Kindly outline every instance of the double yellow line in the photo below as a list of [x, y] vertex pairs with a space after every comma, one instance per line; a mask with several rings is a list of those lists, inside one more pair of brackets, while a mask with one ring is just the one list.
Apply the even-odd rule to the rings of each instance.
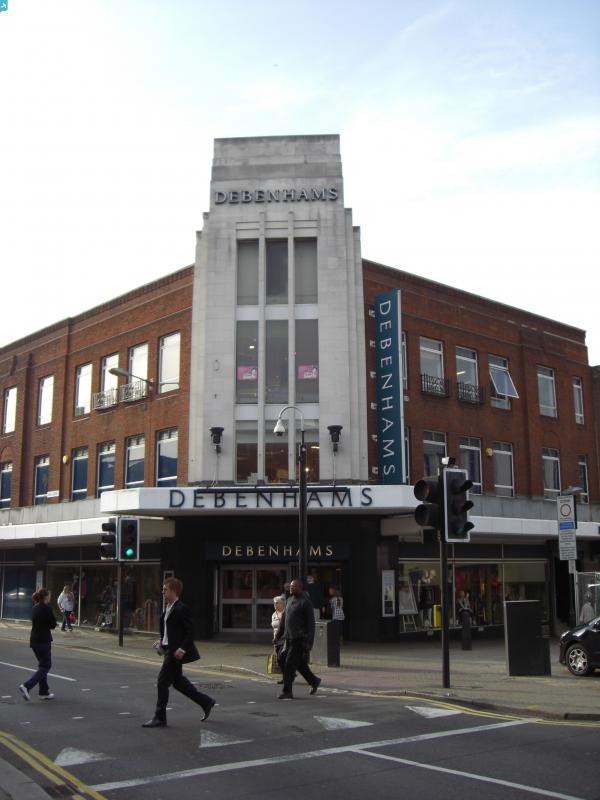
[[[4, 731], [0, 731], [0, 744], [35, 771], [39, 776], [36, 781], [42, 788], [46, 787], [50, 790], [50, 794], [56, 793], [56, 789], [60, 788], [60, 796], [77, 800], [106, 800], [105, 796], [92, 789], [38, 751], [16, 737]], [[14, 756], [12, 760], [13, 766], [15, 761]]]

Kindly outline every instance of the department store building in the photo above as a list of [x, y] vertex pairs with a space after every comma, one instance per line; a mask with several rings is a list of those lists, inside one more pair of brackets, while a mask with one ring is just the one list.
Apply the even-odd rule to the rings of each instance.
[[[582, 330], [364, 259], [351, 210], [346, 207], [338, 136], [216, 139], [208, 211], [198, 234], [195, 264], [0, 349], [0, 387], [3, 397], [0, 443], [0, 522], [1, 616], [26, 620], [35, 584], [46, 583], [56, 595], [66, 582], [76, 586], [79, 623], [114, 628], [116, 565], [99, 559], [100, 525], [114, 515], [140, 518], [142, 560], [126, 567], [122, 601], [126, 629], [156, 631], [163, 576], [174, 573], [184, 581], [184, 599], [193, 609], [198, 637], [269, 637], [272, 598], [298, 573], [298, 446], [303, 435], [307, 448], [308, 572], [315, 604], [326, 610], [330, 587], [344, 595], [346, 637], [366, 641], [436, 633], [440, 624], [439, 545], [433, 532], [416, 527], [413, 483], [424, 475], [435, 475], [442, 458], [450, 456], [467, 469], [474, 484], [471, 543], [450, 545], [447, 581], [452, 599], [467, 591], [480, 635], [501, 633], [504, 599], [540, 599], [549, 629], [556, 631], [569, 615], [569, 574], [558, 548], [557, 497], [568, 488], [578, 487], [577, 570], [595, 572], [600, 558], [598, 464], [591, 372]], [[279, 415], [286, 427], [283, 437], [273, 433]]]

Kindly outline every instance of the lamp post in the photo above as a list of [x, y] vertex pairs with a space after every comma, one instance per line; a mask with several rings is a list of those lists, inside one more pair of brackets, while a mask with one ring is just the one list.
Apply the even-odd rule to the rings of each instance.
[[295, 405], [288, 405], [280, 410], [274, 429], [275, 436], [284, 436], [285, 428], [282, 421], [282, 415], [289, 410], [297, 412], [300, 418], [300, 441], [297, 458], [299, 473], [299, 494], [298, 505], [299, 529], [298, 578], [305, 583], [308, 547], [307, 528], [307, 482], [306, 477], [307, 451], [305, 441], [304, 416], [301, 410]]
[[[569, 573], [572, 574], [572, 580], [569, 580], [569, 623], [570, 627], [574, 627], [577, 621], [579, 604], [578, 599], [578, 585], [576, 564], [576, 560], [569, 563]], [[577, 498], [579, 494], [583, 493], [583, 488], [579, 486], [570, 486], [561, 493], [564, 495], [573, 497], [573, 511], [575, 530], [577, 529]]]

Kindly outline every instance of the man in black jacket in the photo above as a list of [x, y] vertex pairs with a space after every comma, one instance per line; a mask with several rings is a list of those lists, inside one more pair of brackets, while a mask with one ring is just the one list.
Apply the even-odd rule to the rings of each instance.
[[166, 606], [160, 620], [160, 639], [155, 644], [155, 649], [165, 657], [157, 681], [157, 703], [153, 718], [144, 724], [143, 727], [154, 728], [166, 726], [166, 711], [170, 685], [202, 707], [204, 711], [203, 721], [208, 719], [215, 702], [211, 697], [197, 690], [183, 674], [183, 664], [198, 660], [200, 656], [193, 640], [193, 624], [189, 608], [179, 600], [184, 585], [176, 578], [170, 577], [165, 579], [162, 591]]
[[303, 589], [301, 580], [293, 580], [290, 587], [291, 595], [288, 599], [281, 620], [276, 638], [276, 642], [285, 639], [285, 649], [287, 653], [283, 677], [283, 690], [277, 699], [293, 699], [292, 686], [296, 672], [300, 673], [311, 687], [310, 694], [315, 694], [322, 680], [314, 675], [308, 665], [309, 654], [314, 642], [315, 628], [314, 610], [310, 599]]

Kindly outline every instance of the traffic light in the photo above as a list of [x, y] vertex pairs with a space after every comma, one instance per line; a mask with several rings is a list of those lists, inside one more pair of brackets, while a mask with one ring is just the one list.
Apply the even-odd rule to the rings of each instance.
[[112, 517], [106, 522], [102, 523], [101, 527], [103, 532], [101, 535], [100, 554], [101, 560], [117, 560], [118, 544], [117, 539], [118, 535], [117, 528], [117, 517]]
[[467, 470], [447, 468], [444, 472], [445, 526], [445, 539], [449, 542], [470, 542], [470, 532], [475, 526], [468, 520], [468, 513], [473, 506], [473, 502], [467, 499], [467, 493], [473, 484], [468, 478]]
[[140, 556], [139, 553], [139, 520], [136, 518], [121, 518], [119, 526], [120, 530], [119, 537], [119, 561], [138, 561]]
[[443, 527], [441, 509], [442, 486], [439, 477], [426, 477], [416, 482], [414, 489], [414, 494], [417, 499], [422, 501], [421, 505], [417, 506], [414, 513], [415, 520], [420, 527], [433, 528], [439, 531]]

